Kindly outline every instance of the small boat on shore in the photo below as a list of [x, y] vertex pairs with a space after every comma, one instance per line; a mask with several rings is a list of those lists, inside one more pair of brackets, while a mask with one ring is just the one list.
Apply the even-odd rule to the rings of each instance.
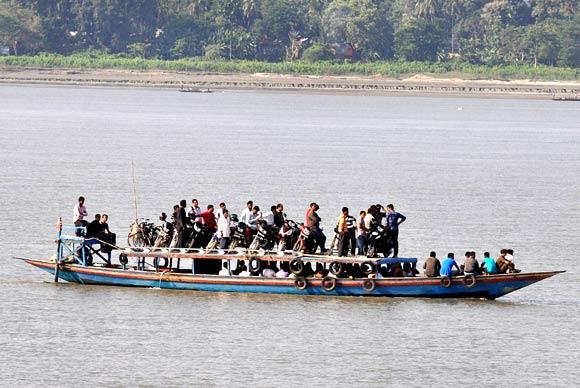
[[553, 95], [552, 100], [555, 101], [580, 101], [580, 97], [576, 94], [572, 95], [559, 96]]
[[195, 93], [213, 93], [213, 91], [207, 88], [195, 88], [189, 87], [185, 88], [183, 87], [179, 89], [180, 92]]
[[[71, 235], [59, 234], [57, 253], [52, 259], [18, 258], [31, 265], [51, 273], [56, 281], [60, 279], [71, 283], [201, 291], [346, 296], [456, 298], [479, 298], [494, 299], [565, 271], [458, 276], [454, 277], [383, 277], [381, 269], [399, 263], [407, 263], [415, 267], [417, 262], [416, 258], [388, 258], [342, 257], [311, 254], [307, 255], [291, 251], [270, 251], [241, 249], [231, 250], [211, 250], [199, 249], [130, 247], [118, 250], [117, 262], [113, 262], [110, 252], [102, 255], [103, 241]], [[259, 274], [262, 267], [274, 263], [286, 263], [292, 272], [289, 277], [240, 276], [232, 274], [230, 269], [242, 260], [251, 272]], [[209, 262], [215, 264], [217, 259], [220, 266], [227, 261], [229, 274], [225, 276], [198, 272], [196, 262]], [[304, 269], [313, 264], [325, 268], [328, 275], [323, 277], [315, 277]], [[344, 267], [358, 265], [363, 277], [344, 277]], [[97, 258], [101, 258], [103, 263], [92, 263]]]

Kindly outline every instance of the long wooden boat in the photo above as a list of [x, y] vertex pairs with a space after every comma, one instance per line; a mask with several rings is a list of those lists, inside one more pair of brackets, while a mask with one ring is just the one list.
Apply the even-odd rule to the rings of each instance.
[[[118, 251], [118, 264], [112, 262], [110, 250], [104, 257], [103, 253], [103, 241], [64, 234], [60, 230], [57, 241], [57, 254], [51, 259], [18, 258], [31, 265], [51, 273], [56, 281], [60, 279], [69, 282], [83, 284], [139, 287], [182, 290], [310, 295], [457, 298], [479, 298], [494, 299], [565, 271], [560, 271], [448, 277], [382, 277], [380, 269], [398, 263], [409, 263], [414, 266], [418, 263], [416, 258], [391, 258], [341, 257], [322, 255], [305, 255], [290, 251], [254, 251], [239, 249], [233, 251], [173, 248], [126, 248]], [[202, 274], [196, 273], [196, 262], [218, 260], [220, 264], [225, 261], [229, 262], [228, 268], [232, 268], [231, 262], [242, 260], [251, 268], [270, 262], [287, 262], [293, 273], [289, 278], [279, 278], [256, 276], [237, 276], [229, 272], [229, 276]], [[307, 263], [315, 263], [330, 269], [334, 275], [321, 278], [301, 276]], [[341, 276], [343, 267], [351, 265], [364, 269], [364, 277], [356, 278]], [[93, 264], [93, 258], [103, 258], [103, 263]], [[129, 264], [130, 259], [136, 261], [136, 265]], [[184, 260], [189, 263], [182, 266]]]

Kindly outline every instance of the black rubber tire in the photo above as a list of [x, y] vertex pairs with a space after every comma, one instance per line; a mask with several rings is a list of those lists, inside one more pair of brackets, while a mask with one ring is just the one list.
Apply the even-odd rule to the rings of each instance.
[[334, 291], [337, 285], [337, 280], [336, 278], [327, 276], [328, 277], [324, 277], [321, 281], [321, 286], [325, 291], [329, 292]]
[[362, 286], [365, 291], [370, 292], [374, 291], [376, 287], [376, 281], [373, 279], [366, 279], [362, 281]]
[[255, 258], [251, 258], [248, 263], [248, 268], [251, 273], [260, 273], [262, 268], [262, 264], [260, 260], [258, 258], [254, 257]]
[[126, 254], [125, 253], [121, 253], [120, 255], [119, 253], [119, 261], [121, 265], [126, 265], [128, 262], [128, 258]]
[[[156, 257], [154, 260], [154, 265], [156, 268], [160, 268], [164, 269], [168, 267], [169, 261], [168, 259], [164, 257], [160, 258]], [[164, 260], [162, 265], [159, 264], [160, 260]]]
[[442, 287], [447, 288], [449, 288], [451, 286], [452, 282], [451, 278], [445, 276], [443, 277], [442, 277], [440, 282]]
[[330, 264], [330, 272], [333, 274], [338, 276], [339, 275], [343, 272], [344, 268], [344, 263], [335, 261]]
[[470, 275], [466, 275], [463, 279], [463, 283], [467, 288], [471, 288], [475, 286], [477, 282], [476, 276], [472, 274]]
[[302, 273], [304, 269], [304, 262], [300, 259], [293, 259], [290, 263], [289, 265], [291, 273], [298, 275], [302, 274]]
[[294, 281], [294, 285], [297, 289], [301, 290], [305, 290], [307, 288], [308, 284], [306, 278], [299, 276], [300, 277], [296, 277]]
[[368, 275], [376, 272], [376, 267], [374, 263], [370, 261], [366, 261], [361, 264], [361, 270], [363, 274]]

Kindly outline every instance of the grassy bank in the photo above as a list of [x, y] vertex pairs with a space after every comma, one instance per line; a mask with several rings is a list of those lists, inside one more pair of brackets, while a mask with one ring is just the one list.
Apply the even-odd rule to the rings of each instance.
[[523, 79], [552, 81], [553, 80], [580, 80], [580, 69], [542, 66], [535, 67], [527, 65], [485, 66], [459, 62], [426, 63], [422, 62], [389, 62], [385, 61], [368, 63], [340, 63], [328, 62], [308, 63], [299, 61], [292, 63], [276, 63], [234, 60], [230, 61], [217, 61], [200, 58], [190, 58], [175, 60], [167, 60], [132, 58], [93, 52], [85, 52], [65, 56], [45, 53], [32, 56], [10, 56], [0, 57], [0, 65], [30, 67], [92, 69], [159, 70], [228, 73], [265, 73], [319, 75], [377, 75], [395, 78], [401, 78], [418, 73], [431, 74], [442, 77], [450, 76], [471, 79], [495, 79], [508, 80]]

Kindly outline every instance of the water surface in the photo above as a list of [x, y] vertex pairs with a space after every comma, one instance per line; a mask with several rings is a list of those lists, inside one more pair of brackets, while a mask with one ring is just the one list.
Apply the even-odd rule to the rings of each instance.
[[[344, 95], [270, 92], [178, 93], [173, 90], [25, 86], [0, 86], [0, 252], [0, 373], [2, 385], [84, 385], [321, 386], [384, 385], [441, 386], [464, 384], [494, 386], [548, 385], [571, 386], [579, 380], [579, 277], [575, 257], [580, 250], [580, 111], [576, 104], [533, 100]], [[263, 208], [282, 201], [290, 218], [301, 220], [310, 201], [320, 202], [324, 228], [330, 230], [343, 205], [357, 212], [372, 203], [392, 203], [408, 218], [400, 232], [401, 255], [422, 258], [435, 249], [441, 256], [452, 250], [460, 257], [467, 250], [496, 252], [503, 247], [515, 248], [517, 264], [527, 271], [564, 269], [568, 272], [495, 301], [300, 297], [202, 293], [53, 284], [50, 276], [10, 258], [16, 256], [44, 257], [53, 254], [56, 217], [71, 218], [76, 196], [85, 195], [89, 213], [108, 213], [121, 242], [134, 215], [132, 203], [131, 160], [135, 164], [139, 215], [154, 219], [162, 210], [167, 212], [181, 199], [198, 198], [202, 205], [224, 201], [237, 213], [250, 198]]]

